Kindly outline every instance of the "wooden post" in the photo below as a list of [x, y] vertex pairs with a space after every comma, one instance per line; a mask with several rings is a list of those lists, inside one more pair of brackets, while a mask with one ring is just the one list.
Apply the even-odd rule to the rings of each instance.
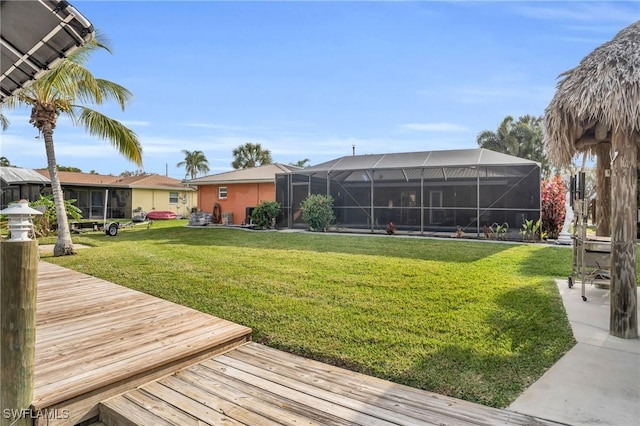
[[37, 241], [30, 240], [26, 241], [5, 241], [0, 244], [1, 267], [0, 272], [0, 374], [0, 425], [24, 426], [31, 425], [33, 421], [29, 409], [33, 399], [34, 383], [36, 304], [36, 288], [38, 260], [38, 248]]
[[613, 223], [611, 237], [611, 275], [610, 298], [610, 334], [617, 337], [632, 339], [638, 338], [637, 293], [636, 224], [637, 216], [637, 146], [632, 135], [616, 132], [612, 136], [612, 194], [616, 194], [612, 199], [612, 209]]
[[601, 142], [596, 145], [597, 161], [597, 166], [596, 170], [597, 176], [596, 218], [596, 235], [608, 237], [611, 236], [611, 166], [610, 143]]

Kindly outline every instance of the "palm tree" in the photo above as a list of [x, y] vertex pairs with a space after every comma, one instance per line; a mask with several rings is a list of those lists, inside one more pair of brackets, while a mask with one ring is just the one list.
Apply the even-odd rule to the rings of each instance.
[[198, 150], [194, 151], [182, 150], [185, 155], [185, 160], [177, 163], [176, 167], [185, 167], [186, 174], [191, 176], [191, 179], [195, 179], [199, 172], [206, 174], [209, 170], [208, 161], [205, 156], [203, 152]]
[[270, 151], [262, 148], [260, 144], [245, 143], [247, 144], [239, 146], [233, 150], [234, 161], [231, 164], [234, 169], [244, 169], [273, 163]]
[[127, 89], [115, 83], [94, 77], [84, 66], [90, 54], [100, 48], [112, 53], [102, 40], [102, 36], [98, 34], [96, 38], [59, 63], [55, 68], [26, 88], [9, 98], [6, 102], [7, 106], [14, 108], [19, 105], [31, 107], [30, 121], [40, 132], [44, 140], [47, 159], [47, 163], [58, 221], [58, 237], [54, 249], [54, 256], [70, 255], [75, 253], [70, 233], [56, 161], [53, 136], [58, 116], [62, 113], [66, 114], [74, 125], [83, 126], [91, 135], [106, 139], [124, 156], [138, 166], [142, 166], [142, 148], [135, 133], [116, 120], [110, 118], [89, 107], [102, 105], [106, 100], [115, 100], [123, 110], [132, 95]]
[[1, 158], [0, 156], [0, 167], [10, 167], [12, 166], [10, 162], [6, 157], [2, 156]]
[[0, 127], [3, 131], [8, 129], [10, 123], [8, 119], [1, 113], [0, 114]]
[[305, 168], [310, 161], [308, 158], [306, 158], [302, 160], [298, 160], [297, 162], [293, 163], [289, 163], [289, 165], [302, 168]]
[[550, 166], [544, 150], [543, 137], [543, 125], [542, 118], [529, 115], [519, 117], [516, 122], [512, 116], [507, 116], [501, 123], [496, 132], [486, 130], [480, 133], [477, 138], [477, 142], [480, 147], [534, 161], [541, 163], [541, 168], [543, 176], [548, 176], [550, 173]]

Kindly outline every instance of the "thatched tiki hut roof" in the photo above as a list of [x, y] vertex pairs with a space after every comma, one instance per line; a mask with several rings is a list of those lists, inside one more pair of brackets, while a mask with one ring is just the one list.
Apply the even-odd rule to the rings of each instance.
[[640, 43], [640, 20], [621, 31], [610, 41], [597, 48], [583, 59], [578, 66], [561, 74], [556, 93], [545, 112], [545, 148], [551, 161], [560, 166], [569, 164], [578, 152], [602, 152], [603, 144], [611, 144], [611, 162], [599, 162], [598, 168], [611, 168], [612, 196], [611, 214], [613, 221], [611, 232], [612, 247], [611, 254], [611, 310], [610, 333], [619, 337], [634, 338], [638, 337], [637, 324], [637, 295], [636, 291], [637, 269], [636, 259], [637, 169], [640, 158]]

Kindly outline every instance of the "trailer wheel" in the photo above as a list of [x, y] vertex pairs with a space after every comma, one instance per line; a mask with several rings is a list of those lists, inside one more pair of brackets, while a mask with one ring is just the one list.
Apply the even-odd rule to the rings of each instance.
[[111, 223], [107, 228], [106, 230], [106, 234], [109, 236], [116, 236], [118, 232], [118, 226], [116, 223]]
[[572, 288], [574, 284], [573, 279], [572, 275], [571, 277], [570, 275], [568, 278], [568, 287], [571, 288]]

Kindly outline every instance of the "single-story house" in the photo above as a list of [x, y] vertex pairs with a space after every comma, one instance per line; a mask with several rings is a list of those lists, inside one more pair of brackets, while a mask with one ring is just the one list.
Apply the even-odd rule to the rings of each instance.
[[484, 149], [472, 149], [346, 156], [310, 167], [278, 175], [276, 179], [276, 200], [280, 203], [282, 213], [278, 219], [278, 227], [304, 227], [301, 217], [300, 204], [309, 194], [331, 195], [334, 200], [334, 209], [339, 227], [384, 230], [391, 221], [397, 229], [417, 232], [461, 230], [480, 234], [482, 226], [507, 223], [511, 230], [518, 230], [526, 219], [539, 219], [541, 209], [541, 192], [540, 163]]
[[[106, 201], [106, 218], [131, 218], [139, 209], [148, 212], [155, 210], [175, 212], [178, 216], [187, 216], [195, 205], [196, 200], [195, 189], [184, 185], [180, 180], [155, 174], [149, 175], [125, 177], [77, 172], [59, 171], [59, 176], [65, 199], [75, 199], [77, 207], [81, 209], [83, 218], [90, 219], [104, 218]], [[0, 167], [0, 182], [2, 186], [2, 196], [1, 200], [3, 208], [8, 204], [23, 199], [34, 201], [38, 199], [40, 194], [47, 195], [51, 193], [48, 169], [33, 170], [14, 167]]]
[[214, 208], [218, 207], [227, 224], [245, 224], [252, 209], [264, 201], [275, 201], [275, 178], [277, 173], [288, 173], [300, 169], [299, 167], [275, 163], [246, 169], [235, 170], [184, 181], [186, 185], [197, 187], [197, 205], [198, 211], [214, 214]]

